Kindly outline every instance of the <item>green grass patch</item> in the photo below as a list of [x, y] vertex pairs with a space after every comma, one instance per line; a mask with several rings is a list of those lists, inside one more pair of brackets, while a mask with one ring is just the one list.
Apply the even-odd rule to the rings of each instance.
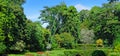
[[[104, 51], [107, 56], [120, 56], [120, 53], [112, 52], [114, 51], [110, 48], [106, 47], [99, 47], [101, 48], [97, 47], [99, 48], [95, 47], [97, 48], [91, 47], [90, 48], [88, 47], [84, 49], [65, 49], [55, 50], [49, 51], [45, 51], [43, 55], [42, 53], [42, 55], [37, 53], [38, 52], [28, 52], [24, 54], [9, 54], [9, 56], [30, 56], [28, 55], [35, 56], [48, 56], [46, 55], [51, 56], [76, 56], [74, 55], [79, 54], [83, 56], [92, 56], [90, 55], [94, 52], [93, 51], [97, 50], [101, 50]], [[83, 48], [82, 46], [81, 48]]]

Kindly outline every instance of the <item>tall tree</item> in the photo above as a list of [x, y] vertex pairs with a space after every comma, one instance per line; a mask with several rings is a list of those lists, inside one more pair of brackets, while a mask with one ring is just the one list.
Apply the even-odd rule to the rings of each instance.
[[[1, 18], [2, 16], [1, 20], [2, 26], [1, 24], [2, 28], [2, 29], [4, 33], [3, 35], [5, 36], [5, 40], [4, 41], [6, 45], [8, 48], [7, 50], [15, 50], [20, 51], [20, 49], [15, 48], [18, 46], [15, 46], [19, 43], [18, 42], [24, 43], [25, 39], [26, 35], [25, 37], [25, 32], [26, 20], [26, 16], [24, 14], [23, 10], [22, 5], [24, 2], [24, 0], [16, 0], [18, 1], [14, 0], [8, 0], [10, 1], [6, 0], [3, 0], [5, 1], [0, 0], [1, 3], [0, 4], [1, 4], [0, 9], [0, 11], [2, 14]], [[21, 42], [22, 39], [23, 42]], [[23, 47], [22, 50], [24, 49]]]
[[73, 6], [71, 6], [67, 7], [63, 2], [62, 4], [54, 6], [55, 7], [52, 7], [48, 8], [50, 7], [45, 7], [45, 9], [41, 11], [41, 17], [40, 15], [41, 18], [39, 19], [43, 20], [41, 21], [49, 24], [47, 28], [51, 30], [51, 35], [54, 35], [58, 33], [59, 34], [65, 32], [69, 33], [75, 37], [78, 37], [79, 36], [79, 32], [76, 31], [79, 31], [79, 27], [76, 26], [79, 26], [80, 20], [79, 22], [78, 15], [76, 8]]
[[116, 35], [115, 31], [116, 32], [117, 31], [118, 33], [117, 29], [118, 30], [119, 23], [119, 19], [118, 14], [115, 13], [117, 13], [116, 9], [113, 8], [117, 8], [116, 5], [120, 3], [117, 3], [117, 4], [113, 6], [113, 4], [105, 4], [101, 7], [96, 7], [96, 6], [91, 9], [90, 12], [90, 16], [89, 16], [91, 23], [89, 26], [91, 27], [89, 28], [93, 28], [95, 32], [96, 36], [102, 38], [103, 40], [107, 39], [108, 43], [106, 44], [111, 45], [112, 45]]
[[118, 0], [107, 0], [110, 2], [108, 3], [112, 3], [118, 1], [120, 0]]

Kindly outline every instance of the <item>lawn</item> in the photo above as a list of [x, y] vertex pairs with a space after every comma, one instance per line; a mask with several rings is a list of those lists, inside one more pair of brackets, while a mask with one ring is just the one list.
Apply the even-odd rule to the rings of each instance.
[[49, 51], [41, 52], [28, 52], [24, 54], [9, 54], [9, 56], [76, 56], [74, 55], [79, 54], [83, 56], [90, 56], [91, 55], [93, 51], [97, 50], [101, 50], [105, 52], [107, 56], [120, 56], [120, 54], [113, 51], [113, 49], [109, 47], [102, 47], [88, 46], [85, 47], [83, 46], [80, 47], [79, 45], [79, 48], [69, 49], [62, 49]]
[[45, 54], [39, 54], [36, 52], [28, 52], [24, 54], [9, 54], [9, 56], [54, 56], [63, 55], [64, 54], [64, 50], [55, 50], [51, 51], [47, 51], [43, 53]]
[[[9, 56], [66, 56], [66, 55], [70, 56], [77, 55], [75, 54], [79, 53], [84, 56], [88, 56], [91, 55], [91, 54], [94, 50], [95, 49], [91, 50], [93, 49], [87, 50], [80, 50], [70, 49], [66, 49], [64, 50], [57, 50], [47, 51], [42, 54], [38, 54], [37, 52], [28, 52], [24, 54], [9, 54]], [[100, 50], [103, 50], [107, 55], [108, 56], [115, 56], [120, 55], [119, 53], [115, 53], [110, 50], [110, 49], [103, 48]]]

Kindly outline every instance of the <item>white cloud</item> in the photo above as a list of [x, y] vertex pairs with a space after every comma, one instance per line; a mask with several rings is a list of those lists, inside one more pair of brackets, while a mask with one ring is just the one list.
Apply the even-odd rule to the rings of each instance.
[[77, 10], [78, 11], [80, 11], [84, 9], [90, 10], [90, 7], [85, 6], [80, 4], [76, 4], [75, 7]]
[[37, 15], [32, 15], [26, 16], [27, 18], [33, 21], [39, 21], [41, 19], [38, 19], [39, 15], [35, 14]]

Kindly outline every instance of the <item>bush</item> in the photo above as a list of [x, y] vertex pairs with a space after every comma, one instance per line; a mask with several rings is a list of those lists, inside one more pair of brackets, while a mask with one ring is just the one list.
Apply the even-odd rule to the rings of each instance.
[[73, 48], [74, 41], [74, 37], [69, 33], [64, 32], [64, 33], [54, 35], [54, 37], [52, 39], [52, 47], [53, 49], [58, 48], [64, 48], [69, 49]]
[[5, 53], [6, 47], [7, 46], [2, 43], [0, 43], [0, 54], [1, 54]]
[[70, 34], [65, 32], [63, 33], [61, 33], [60, 36], [62, 40], [61, 41], [60, 46], [65, 48], [68, 49], [73, 48], [74, 41], [74, 37]]
[[62, 41], [62, 39], [61, 39], [59, 34], [58, 34], [54, 35], [54, 37], [52, 39], [52, 47], [53, 49], [60, 48], [60, 44]]
[[107, 55], [103, 52], [105, 51], [99, 50], [95, 50], [92, 54], [92, 56], [105, 56]]
[[85, 29], [81, 29], [80, 34], [81, 32], [81, 39], [80, 39], [82, 43], [87, 44], [93, 44], [94, 40], [93, 38], [95, 37], [94, 32], [93, 30], [89, 30], [88, 28], [83, 28]]
[[119, 34], [115, 37], [117, 37], [114, 42], [115, 49], [114, 50], [114, 51], [119, 52], [120, 52], [120, 34]]
[[102, 39], [98, 39], [97, 41], [96, 39], [96, 43], [98, 47], [102, 47], [103, 45], [103, 40]]
[[115, 47], [114, 51], [116, 52], [120, 52], [120, 44], [117, 44]]

